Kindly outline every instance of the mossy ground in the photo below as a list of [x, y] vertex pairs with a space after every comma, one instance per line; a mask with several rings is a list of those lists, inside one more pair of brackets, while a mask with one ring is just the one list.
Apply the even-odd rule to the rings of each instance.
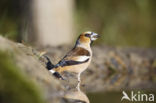
[[20, 70], [14, 63], [12, 58], [10, 57], [8, 53], [0, 52], [0, 103], [43, 103], [43, 99], [38, 90], [33, 82], [29, 80], [23, 75], [22, 74], [19, 70]]

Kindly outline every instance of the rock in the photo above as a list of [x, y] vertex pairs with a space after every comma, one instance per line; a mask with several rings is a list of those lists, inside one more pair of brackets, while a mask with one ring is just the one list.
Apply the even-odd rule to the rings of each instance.
[[[62, 103], [61, 101], [64, 92], [64, 88], [57, 79], [52, 76], [38, 60], [37, 56], [33, 55], [31, 47], [23, 46], [25, 45], [15, 43], [8, 40], [2, 37], [0, 37], [0, 52], [1, 52], [7, 56], [5, 57], [9, 57], [9, 61], [11, 61], [6, 65], [10, 65], [14, 67], [11, 68], [15, 70], [12, 71], [16, 71], [20, 76], [16, 78], [20, 80], [22, 84], [19, 86], [23, 85], [23, 87], [23, 88], [14, 88], [17, 84], [14, 84], [14, 81], [10, 80], [11, 82], [7, 84], [11, 90], [7, 92], [16, 99], [18, 98], [18, 95], [24, 95], [19, 97], [21, 97], [21, 101], [24, 101], [26, 99], [30, 99], [30, 102], [32, 98], [32, 103], [33, 101], [33, 97], [35, 101], [35, 98], [43, 101], [37, 102], [35, 103], [43, 103], [44, 100], [44, 102], [53, 103]], [[34, 87], [28, 86], [28, 87], [30, 92], [28, 92], [30, 96], [28, 96], [25, 94], [23, 94], [27, 91], [22, 92], [22, 89], [26, 88], [24, 86], [25, 85], [31, 85], [32, 82], [33, 86]], [[19, 89], [17, 97], [13, 96], [13, 94], [16, 95], [16, 93], [14, 92], [16, 89]], [[14, 100], [14, 98], [8, 100], [8, 103], [12, 102], [18, 103], [12, 100]], [[30, 98], [29, 98], [33, 92], [30, 91], [31, 89], [33, 90], [34, 88], [34, 95]], [[0, 98], [2, 98], [8, 95], [6, 94], [8, 93], [4, 93], [3, 97], [0, 94]], [[2, 80], [0, 86], [4, 86]], [[6, 69], [5, 66], [3, 67], [0, 68], [2, 69]], [[7, 81], [7, 79], [4, 75], [4, 83], [6, 78]], [[15, 77], [10, 76], [10, 78], [14, 78]], [[28, 97], [22, 97], [26, 95]], [[42, 97], [42, 99], [38, 99], [38, 98]], [[26, 81], [27, 81], [26, 83], [22, 83]], [[28, 80], [29, 81], [31, 82], [29, 84]], [[3, 64], [3, 63], [4, 62], [0, 63]], [[7, 102], [5, 101], [4, 101], [5, 103]], [[13, 90], [13, 93], [10, 92], [12, 92]], [[7, 89], [6, 87], [5, 89]], [[23, 103], [25, 102], [21, 102]], [[11, 63], [13, 64], [10, 64]]]
[[[0, 73], [0, 102], [10, 103], [76, 103], [78, 102], [89, 103], [89, 101], [86, 95], [81, 91], [79, 87], [77, 87], [77, 78], [73, 77], [74, 75], [67, 73], [62, 74], [66, 76], [66, 80], [60, 80], [56, 78], [45, 68], [44, 61], [40, 60], [41, 55], [45, 54], [42, 52], [37, 51], [31, 47], [30, 46], [26, 46], [22, 44], [13, 42], [6, 39], [0, 36], [0, 62], [1, 66]], [[9, 97], [11, 99], [8, 99], [8, 95]], [[5, 61], [2, 60], [4, 59]], [[12, 72], [14, 73], [9, 73]], [[7, 87], [2, 87], [5, 86]]]
[[[82, 73], [81, 78], [82, 79], [81, 88], [82, 89], [88, 93], [89, 92], [108, 91], [126, 89], [156, 89], [156, 74], [156, 68], [155, 64], [156, 56], [156, 49], [130, 48], [119, 48], [104, 46], [98, 45], [100, 46], [94, 46], [92, 47], [93, 51], [93, 57], [90, 65], [87, 70]], [[52, 47], [40, 48], [40, 50], [45, 50], [47, 51], [47, 55], [51, 58], [52, 62], [55, 64], [70, 50], [72, 46], [68, 46], [62, 45], [64, 46], [56, 47]], [[141, 84], [144, 84], [144, 85], [141, 86]]]
[[36, 88], [36, 86], [33, 82], [26, 78], [25, 77], [25, 76], [20, 73], [22, 72], [18, 70], [20, 69], [14, 65], [14, 62], [13, 62], [11, 57], [6, 53], [1, 51], [0, 54], [0, 103], [43, 103], [45, 102], [41, 94], [38, 90], [40, 88]]
[[[30, 102], [37, 103], [75, 103], [80, 102], [85, 103], [89, 103], [89, 100], [86, 95], [83, 91], [87, 93], [94, 92], [109, 91], [125, 89], [139, 89], [150, 90], [148, 89], [156, 90], [156, 58], [155, 49], [128, 48], [117, 48], [102, 46], [101, 45], [97, 46], [93, 46], [93, 58], [90, 65], [87, 70], [82, 73], [81, 78], [81, 83], [78, 83], [77, 79], [77, 75], [73, 73], [64, 72], [62, 75], [64, 76], [66, 80], [60, 80], [54, 77], [45, 67], [45, 61], [42, 55], [46, 55], [50, 58], [53, 64], [55, 64], [71, 49], [70, 46], [65, 45], [61, 46], [53, 47], [41, 47], [36, 50], [32, 47], [10, 41], [0, 36], [0, 66], [1, 64], [0, 73], [0, 102], [10, 103], [16, 103], [20, 101], [20, 103], [32, 103]], [[11, 98], [7, 101], [6, 99], [8, 95], [13, 98]], [[20, 96], [15, 96], [17, 94]]]

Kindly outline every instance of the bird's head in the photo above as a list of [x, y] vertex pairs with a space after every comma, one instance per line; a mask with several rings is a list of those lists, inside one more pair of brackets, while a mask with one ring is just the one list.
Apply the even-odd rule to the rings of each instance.
[[85, 32], [81, 33], [78, 39], [77, 40], [77, 44], [83, 45], [90, 46], [91, 43], [96, 40], [99, 36], [98, 34], [90, 31]]

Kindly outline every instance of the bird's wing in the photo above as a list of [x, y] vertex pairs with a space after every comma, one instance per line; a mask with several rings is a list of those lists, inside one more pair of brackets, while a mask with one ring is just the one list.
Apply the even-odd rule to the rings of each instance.
[[69, 52], [67, 54], [64, 58], [66, 58], [76, 56], [90, 56], [90, 52], [87, 50], [81, 47], [77, 47], [75, 48], [74, 48]]
[[58, 65], [63, 67], [64, 66], [68, 66], [80, 64], [87, 62], [90, 58], [90, 54], [89, 51], [83, 48], [79, 47], [72, 49], [71, 51], [67, 53], [67, 54], [58, 64]]

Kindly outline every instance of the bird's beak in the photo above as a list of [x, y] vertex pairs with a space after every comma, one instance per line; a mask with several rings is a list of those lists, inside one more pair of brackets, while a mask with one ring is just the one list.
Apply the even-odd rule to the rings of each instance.
[[93, 41], [97, 39], [98, 37], [99, 39], [99, 35], [96, 33], [92, 32], [91, 37], [92, 42]]

